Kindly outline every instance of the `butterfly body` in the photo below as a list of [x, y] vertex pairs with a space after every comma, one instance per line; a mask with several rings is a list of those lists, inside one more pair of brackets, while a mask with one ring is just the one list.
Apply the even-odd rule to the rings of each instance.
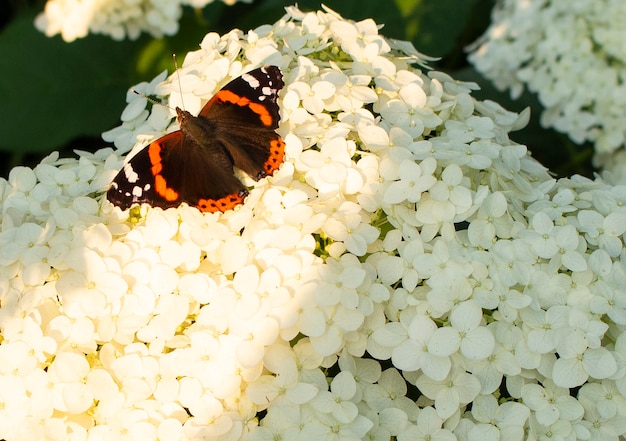
[[114, 179], [107, 192], [107, 199], [122, 209], [130, 208], [133, 204], [144, 203], [163, 208], [175, 207], [184, 202], [205, 212], [226, 211], [242, 203], [249, 192], [244, 184], [234, 175], [233, 166], [238, 168], [256, 180], [271, 175], [278, 169], [284, 158], [284, 142], [276, 132], [279, 120], [277, 99], [279, 91], [284, 85], [279, 69], [274, 66], [265, 66], [238, 77], [222, 88], [203, 108], [197, 117], [187, 111], [176, 107], [180, 129], [164, 136], [151, 143], [130, 159]]

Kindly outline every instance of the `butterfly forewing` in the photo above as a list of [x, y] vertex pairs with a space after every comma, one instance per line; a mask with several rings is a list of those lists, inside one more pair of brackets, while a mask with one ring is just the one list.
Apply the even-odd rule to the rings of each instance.
[[279, 108], [277, 103], [278, 95], [284, 84], [280, 70], [275, 66], [266, 66], [251, 71], [230, 81], [217, 93], [211, 98], [198, 115], [208, 117], [219, 115], [221, 112], [219, 108], [213, 108], [216, 103], [223, 104], [228, 103], [240, 107], [246, 107], [257, 114], [258, 122], [272, 129], [278, 128], [279, 116]]
[[152, 203], [154, 197], [150, 197], [154, 192], [154, 179], [152, 173], [144, 172], [151, 169], [150, 159], [148, 155], [148, 149], [144, 148], [137, 153], [132, 159], [125, 163], [120, 171], [109, 186], [106, 196], [109, 201], [123, 210], [130, 208], [134, 203]]
[[221, 142], [228, 150], [236, 166], [256, 180], [272, 173], [277, 167], [269, 164], [283, 163], [284, 144], [280, 136], [274, 131], [278, 127], [279, 117], [278, 94], [284, 84], [280, 70], [274, 66], [267, 66], [252, 71], [235, 79], [222, 88], [207, 104], [199, 114], [210, 120], [220, 121], [216, 135]]

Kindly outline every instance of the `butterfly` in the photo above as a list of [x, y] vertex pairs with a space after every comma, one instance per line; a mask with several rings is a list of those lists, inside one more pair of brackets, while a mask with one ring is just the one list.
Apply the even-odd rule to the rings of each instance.
[[272, 175], [284, 161], [285, 142], [276, 132], [279, 121], [278, 93], [284, 85], [281, 72], [277, 66], [264, 66], [244, 74], [228, 83], [209, 100], [197, 116], [177, 107], [176, 111], [180, 129], [165, 135], [152, 142], [127, 161], [108, 187], [106, 196], [109, 201], [124, 210], [135, 204], [146, 203], [154, 207], [168, 208], [178, 206], [184, 202], [204, 212], [223, 212], [242, 204], [249, 190], [234, 174], [233, 166], [243, 171], [256, 180]]

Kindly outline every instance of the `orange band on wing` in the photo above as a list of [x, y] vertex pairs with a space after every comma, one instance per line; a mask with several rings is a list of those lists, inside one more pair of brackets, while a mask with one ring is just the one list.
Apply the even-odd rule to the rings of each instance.
[[205, 212], [211, 212], [211, 213], [220, 211], [223, 212], [233, 209], [237, 206], [243, 203], [245, 197], [248, 193], [246, 191], [240, 194], [234, 193], [235, 194], [230, 194], [219, 199], [199, 199], [199, 200], [196, 206], [200, 211]]
[[263, 125], [268, 126], [272, 126], [274, 121], [264, 105], [259, 103], [255, 103], [244, 97], [238, 95], [233, 92], [226, 90], [220, 90], [214, 97], [219, 101], [231, 103], [239, 106], [248, 108], [258, 115]]
[[155, 178], [155, 191], [161, 196], [168, 201], [172, 202], [177, 200], [179, 196], [177, 192], [173, 189], [167, 186], [165, 178], [161, 175], [157, 175], [153, 178]]
[[282, 138], [279, 137], [270, 141], [270, 155], [264, 165], [264, 169], [266, 174], [271, 176], [280, 166], [284, 160], [285, 144]]
[[152, 166], [151, 170], [154, 177], [155, 187], [156, 193], [165, 199], [170, 202], [178, 200], [179, 194], [175, 190], [167, 186], [167, 183], [164, 177], [160, 174], [162, 170], [161, 155], [161, 146], [155, 142], [149, 145], [148, 152]]
[[162, 169], [161, 158], [161, 146], [156, 142], [154, 142], [149, 145], [148, 150], [149, 158], [152, 165], [152, 175], [159, 175]]

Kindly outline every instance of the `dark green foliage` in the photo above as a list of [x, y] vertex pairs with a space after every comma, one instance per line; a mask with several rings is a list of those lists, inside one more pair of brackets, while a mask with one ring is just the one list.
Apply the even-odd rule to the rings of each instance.
[[[288, 0], [257, 0], [250, 4], [238, 3], [230, 7], [217, 0], [200, 11], [186, 8], [178, 35], [161, 39], [143, 35], [136, 41], [114, 41], [105, 36], [93, 35], [67, 44], [58, 36], [49, 39], [34, 28], [33, 21], [43, 4], [31, 9], [15, 6], [3, 8], [0, 39], [0, 157], [3, 161], [0, 176], [7, 176], [9, 169], [16, 165], [33, 165], [52, 150], [64, 150], [63, 155], [70, 155], [73, 148], [96, 149], [106, 145], [99, 136], [102, 132], [118, 125], [128, 88], [141, 81], [149, 81], [164, 69], [173, 70], [172, 53], [177, 53], [181, 59], [186, 52], [196, 49], [203, 36], [210, 31], [224, 33], [235, 27], [246, 31], [260, 25], [273, 23], [284, 14], [284, 7], [296, 3]], [[372, 18], [378, 23], [385, 25], [381, 33], [392, 38], [411, 40], [421, 53], [442, 58], [433, 67], [447, 72], [456, 78], [477, 81], [484, 90], [477, 95], [500, 102], [517, 112], [533, 102], [528, 99], [504, 103], [506, 95], [498, 93], [467, 64], [464, 48], [476, 39], [488, 25], [493, 0], [389, 0], [385, 1], [329, 0], [324, 3], [345, 17], [356, 20]], [[585, 172], [589, 155], [563, 137], [541, 129], [535, 121], [517, 141], [528, 144], [538, 158], [558, 173]], [[320, 9], [320, 2], [306, 0], [297, 2], [301, 10]], [[536, 118], [540, 113], [538, 109], [532, 112]]]

